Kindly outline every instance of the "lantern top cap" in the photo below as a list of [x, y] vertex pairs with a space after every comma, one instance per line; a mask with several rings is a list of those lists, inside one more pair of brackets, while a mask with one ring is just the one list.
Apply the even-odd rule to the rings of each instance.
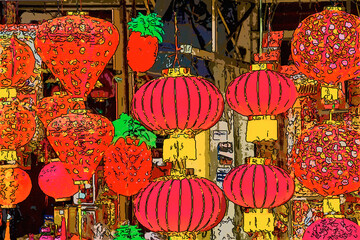
[[76, 16], [80, 15], [85, 16], [89, 15], [89, 12], [83, 11], [75, 11], [77, 12], [68, 11], [67, 14], [69, 16]]
[[326, 6], [325, 5], [324, 10], [332, 10], [341, 11], [345, 11], [345, 7], [337, 6]]
[[192, 76], [191, 73], [190, 68], [186, 68], [181, 67], [177, 68], [173, 68], [163, 69], [162, 71], [162, 75], [165, 77], [175, 77], [188, 76]]

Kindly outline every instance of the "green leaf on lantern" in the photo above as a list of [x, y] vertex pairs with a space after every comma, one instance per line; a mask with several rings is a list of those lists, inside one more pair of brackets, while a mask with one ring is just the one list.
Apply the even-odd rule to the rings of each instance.
[[163, 39], [162, 35], [164, 34], [163, 28], [163, 24], [160, 17], [159, 16], [158, 18], [156, 13], [152, 13], [148, 15], [144, 15], [141, 13], [139, 13], [138, 17], [131, 19], [133, 20], [128, 23], [128, 28], [133, 31], [142, 33], [141, 34], [141, 36], [150, 36], [155, 37], [157, 38], [159, 43], [162, 43]]
[[113, 143], [114, 143], [120, 138], [132, 137], [133, 138], [139, 139], [139, 141], [138, 145], [141, 145], [144, 141], [147, 146], [152, 147], [156, 147], [156, 135], [152, 133], [152, 132], [148, 130], [138, 121], [134, 119], [130, 116], [124, 113], [120, 115], [120, 118], [112, 122], [115, 130], [114, 138], [113, 139]]

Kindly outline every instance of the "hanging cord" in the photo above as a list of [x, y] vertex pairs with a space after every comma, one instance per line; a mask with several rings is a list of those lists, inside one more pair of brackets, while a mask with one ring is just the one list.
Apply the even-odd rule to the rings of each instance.
[[173, 67], [175, 67], [176, 61], [180, 67], [180, 63], [178, 57], [178, 52], [181, 48], [178, 47], [178, 31], [179, 33], [178, 27], [176, 11], [174, 13], [174, 17], [175, 33], [174, 35], [175, 39], [175, 59], [174, 57]]
[[262, 19], [262, 0], [260, 0], [259, 3], [259, 28], [260, 26], [259, 33], [259, 56], [261, 56], [262, 52], [262, 43], [263, 35], [262, 37], [263, 32]]

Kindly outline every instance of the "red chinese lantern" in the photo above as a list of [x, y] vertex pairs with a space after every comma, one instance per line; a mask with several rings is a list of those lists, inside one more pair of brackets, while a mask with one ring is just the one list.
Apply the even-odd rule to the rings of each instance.
[[229, 106], [235, 111], [245, 116], [249, 116], [247, 135], [247, 141], [250, 142], [262, 140], [277, 140], [277, 122], [274, 115], [282, 113], [288, 110], [295, 103], [297, 96], [296, 88], [293, 82], [288, 78], [279, 73], [269, 70], [260, 70], [258, 71], [254, 71], [241, 75], [231, 82], [227, 88], [226, 96]]
[[35, 113], [24, 108], [18, 100], [8, 102], [0, 102], [0, 159], [8, 161], [16, 161], [17, 159], [15, 150], [29, 142], [33, 136], [35, 132]]
[[115, 52], [119, 41], [119, 34], [116, 28], [110, 22], [85, 15], [80, 14], [78, 15], [72, 15], [56, 18], [43, 23], [39, 27], [35, 41], [36, 50], [56, 78], [60, 80], [67, 92], [71, 94], [73, 97], [85, 100], [88, 95], [93, 88], [98, 78]]
[[33, 70], [35, 65], [35, 59], [31, 49], [27, 44], [19, 40], [13, 35], [10, 37], [0, 38], [0, 59], [1, 57], [0, 66], [0, 88], [14, 87], [18, 87], [22, 86], [29, 77], [33, 74]]
[[265, 159], [252, 158], [251, 160], [257, 160], [264, 161], [261, 163], [257, 163], [241, 165], [231, 170], [226, 176], [223, 183], [223, 189], [225, 194], [229, 199], [231, 201], [240, 206], [252, 208], [249, 212], [244, 213], [244, 231], [247, 232], [266, 231], [271, 232], [274, 230], [274, 215], [267, 209], [279, 206], [287, 202], [293, 195], [295, 186], [294, 182], [287, 172], [282, 169], [275, 166], [267, 165], [263, 165]]
[[360, 74], [360, 39], [359, 35], [360, 29], [360, 20], [357, 16], [341, 11], [336, 7], [331, 10], [327, 9], [321, 12], [309, 16], [300, 23], [293, 36], [292, 44], [292, 56], [295, 64], [301, 72], [310, 78], [329, 84], [336, 84], [337, 82], [355, 78]]
[[16, 204], [17, 204], [23, 201], [27, 198], [31, 191], [32, 186], [30, 177], [27, 173], [19, 168], [11, 168], [13, 167], [6, 168], [4, 166], [0, 168], [0, 203], [2, 208], [14, 208]]
[[[170, 161], [177, 162], [180, 160], [184, 162], [174, 165], [185, 165], [185, 159], [196, 159], [196, 148], [194, 136], [203, 130], [211, 128], [221, 117], [224, 107], [224, 100], [219, 90], [211, 83], [203, 78], [190, 75], [190, 69], [182, 68], [173, 68], [163, 70], [164, 77], [150, 81], [143, 85], [139, 89], [134, 95], [132, 105], [133, 114], [135, 118], [148, 128], [161, 134], [167, 134], [171, 137], [164, 141], [164, 146], [163, 157], [164, 161]], [[184, 148], [177, 150], [177, 148], [170, 146], [184, 146]]]
[[144, 16], [143, 14], [139, 13], [138, 17], [132, 19], [128, 24], [131, 31], [127, 47], [127, 60], [129, 65], [133, 71], [140, 72], [144, 72], [150, 69], [154, 65], [158, 52], [158, 44], [162, 42], [162, 36], [165, 32], [162, 30], [163, 24], [160, 17], [157, 17], [157, 13], [152, 13], [148, 15]]
[[104, 156], [105, 174], [106, 181], [110, 189], [121, 195], [127, 196], [131, 196], [139, 192], [141, 188], [145, 187], [149, 182], [152, 170], [152, 164], [151, 147], [156, 147], [156, 135], [145, 129], [138, 121], [134, 120], [129, 116], [125, 114], [122, 114], [119, 119], [113, 122], [115, 129], [115, 136], [112, 144], [107, 150]]
[[310, 225], [306, 230], [304, 235], [302, 239], [305, 240], [320, 240], [318, 239], [325, 240], [353, 240], [360, 239], [360, 226], [355, 223], [347, 219], [335, 218], [326, 218], [318, 220]]
[[216, 226], [224, 217], [226, 209], [226, 202], [225, 197], [221, 189], [212, 182], [206, 179], [192, 178], [188, 176], [181, 179], [163, 178], [159, 178], [152, 182], [146, 187], [139, 192], [134, 201], [135, 216], [142, 225], [153, 232], [163, 232], [170, 235], [188, 235], [209, 230]]
[[275, 166], [267, 165], [250, 164], [248, 165], [241, 165], [231, 170], [226, 176], [223, 183], [223, 189], [226, 196], [233, 202], [240, 206], [260, 209], [267, 208], [273, 208], [281, 205], [287, 202], [292, 196], [294, 192], [294, 182], [287, 172], [280, 168]]
[[324, 196], [333, 196], [355, 191], [360, 188], [359, 170], [360, 164], [358, 155], [360, 151], [360, 135], [356, 132], [343, 125], [333, 125], [321, 124], [310, 129], [304, 130], [293, 148], [292, 156], [293, 160], [292, 165], [296, 176], [303, 185], [313, 191]]
[[47, 129], [47, 136], [49, 141], [67, 170], [71, 174], [74, 181], [88, 181], [91, 177], [100, 162], [102, 157], [113, 138], [114, 134], [114, 127], [108, 119], [100, 115], [98, 115], [79, 110], [74, 110], [70, 113], [59, 117], [50, 122]]
[[85, 109], [85, 105], [84, 102], [80, 101], [74, 101], [70, 95], [69, 95], [65, 92], [54, 92], [53, 96], [49, 97], [45, 97], [40, 100], [37, 105], [36, 111], [37, 115], [44, 125], [45, 129], [51, 121], [56, 118], [63, 115], [67, 114], [70, 109]]
[[40, 172], [38, 179], [39, 185], [42, 191], [47, 195], [53, 197], [57, 201], [62, 201], [66, 200], [78, 192], [79, 188], [78, 186], [74, 184], [70, 174], [67, 171], [64, 166], [62, 162], [52, 162], [44, 166], [44, 167]]

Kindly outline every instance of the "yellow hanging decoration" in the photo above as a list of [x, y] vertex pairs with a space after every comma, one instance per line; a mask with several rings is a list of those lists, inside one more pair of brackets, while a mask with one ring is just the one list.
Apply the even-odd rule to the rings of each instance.
[[166, 162], [171, 161], [169, 162], [173, 162], [180, 159], [185, 160], [196, 160], [196, 146], [195, 139], [193, 138], [189, 138], [182, 134], [172, 136], [168, 139], [164, 139], [163, 152], [163, 160]]
[[15, 88], [0, 88], [0, 98], [16, 98], [17, 94], [17, 92]]
[[[340, 198], [337, 196], [329, 196], [325, 198], [324, 197], [323, 204], [323, 210], [324, 214], [338, 213], [341, 212], [340, 207]], [[332, 216], [334, 216], [333, 214]]]
[[9, 150], [4, 149], [0, 150], [0, 159], [4, 161], [12, 161], [16, 162], [18, 160], [17, 155], [15, 150]]
[[250, 208], [249, 213], [244, 213], [244, 231], [247, 232], [254, 232], [263, 231], [270, 232], [274, 231], [274, 214], [270, 213], [268, 209], [251, 209]]
[[249, 117], [249, 120], [247, 126], [247, 132], [246, 141], [249, 142], [259, 141], [263, 141], [277, 140], [278, 138], [278, 128], [277, 121], [274, 116], [265, 115], [263, 116], [257, 116]]

